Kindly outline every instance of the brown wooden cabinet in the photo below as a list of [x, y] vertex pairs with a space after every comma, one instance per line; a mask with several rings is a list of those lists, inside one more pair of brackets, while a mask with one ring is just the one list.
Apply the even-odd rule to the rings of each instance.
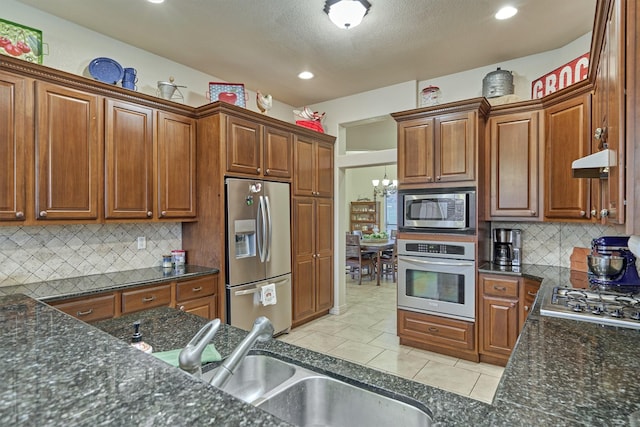
[[480, 130], [484, 128], [484, 118], [489, 110], [489, 103], [483, 98], [448, 104], [447, 108], [429, 108], [391, 114], [398, 123], [398, 179], [400, 185], [413, 184], [441, 184], [445, 185], [452, 182], [476, 181], [477, 148], [482, 140]]
[[333, 200], [324, 198], [302, 198], [294, 197], [292, 210], [293, 214], [293, 272], [292, 307], [293, 326], [297, 326], [322, 315], [327, 314], [333, 303]]
[[333, 145], [325, 142], [312, 139], [307, 137], [297, 136], [294, 142], [294, 170], [293, 193], [297, 196], [306, 196], [333, 197]]
[[545, 109], [545, 191], [544, 216], [546, 220], [568, 220], [581, 221], [590, 220], [599, 210], [595, 203], [597, 198], [591, 198], [590, 180], [573, 178], [571, 165], [573, 161], [591, 153], [590, 131], [591, 101], [590, 94], [582, 94], [560, 102]]
[[480, 360], [486, 362], [505, 366], [512, 351], [532, 305], [540, 285], [539, 281], [506, 275], [495, 275], [479, 274], [478, 290], [479, 294], [478, 306], [479, 345]]
[[91, 322], [113, 318], [119, 311], [119, 301], [117, 301], [118, 293], [108, 293], [57, 301], [49, 304], [70, 315], [86, 322]]
[[195, 120], [178, 114], [159, 111], [157, 118], [157, 135], [158, 183], [157, 188], [159, 217], [167, 219], [184, 219], [196, 217], [196, 125]]
[[220, 294], [218, 279], [218, 275], [211, 275], [178, 282], [176, 286], [176, 307], [184, 311], [209, 319], [214, 319], [219, 316], [218, 310], [218, 306]]
[[463, 359], [478, 362], [478, 357], [475, 335], [475, 323], [404, 310], [397, 310], [397, 329], [401, 345], [406, 345], [440, 353]]
[[380, 202], [366, 201], [359, 202], [350, 202], [350, 231], [360, 231], [364, 234], [369, 234], [373, 233], [375, 228], [380, 229], [380, 221], [379, 217], [380, 211]]
[[154, 167], [153, 144], [154, 140], [153, 121], [154, 109], [125, 102], [108, 99], [106, 103], [105, 120], [105, 218], [149, 219], [153, 218], [154, 183], [153, 176]]
[[27, 158], [26, 153], [33, 134], [33, 125], [29, 117], [28, 105], [32, 104], [31, 95], [28, 79], [0, 71], [0, 221], [24, 221], [26, 217], [26, 196]]
[[243, 118], [227, 115], [226, 120], [226, 169], [228, 173], [247, 175], [258, 177], [291, 178], [292, 146], [293, 136], [290, 132]]
[[541, 111], [536, 110], [524, 112], [499, 115], [489, 118], [487, 128], [488, 136], [489, 182], [487, 195], [488, 199], [486, 204], [489, 208], [488, 216], [493, 220], [500, 219], [540, 220], [543, 212], [540, 208], [540, 171], [542, 164], [541, 117]]
[[36, 150], [35, 154], [36, 176], [35, 184], [36, 204], [35, 211], [37, 220], [97, 220], [102, 199], [100, 186], [102, 173], [100, 161], [102, 157], [103, 139], [100, 132], [102, 125], [100, 99], [97, 95], [41, 81], [36, 81]]
[[126, 314], [156, 307], [171, 305], [172, 284], [170, 283], [161, 284], [148, 286], [122, 291], [121, 296], [121, 314]]

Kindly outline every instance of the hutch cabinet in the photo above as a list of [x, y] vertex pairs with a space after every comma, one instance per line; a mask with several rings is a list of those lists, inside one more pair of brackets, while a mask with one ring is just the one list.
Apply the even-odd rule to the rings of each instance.
[[359, 201], [350, 203], [350, 231], [360, 231], [364, 234], [369, 234], [373, 233], [375, 229], [380, 229], [380, 202], [366, 201]]

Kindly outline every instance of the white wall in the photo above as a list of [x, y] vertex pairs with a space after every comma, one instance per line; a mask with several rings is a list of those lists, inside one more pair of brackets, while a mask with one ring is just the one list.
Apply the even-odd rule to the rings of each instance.
[[[196, 107], [208, 103], [206, 96], [209, 81], [224, 81], [217, 77], [208, 75], [162, 57], [123, 43], [119, 41], [13, 0], [2, 0], [1, 18], [41, 30], [43, 34], [44, 52], [43, 65], [71, 73], [91, 78], [87, 68], [92, 59], [99, 57], [107, 57], [115, 60], [123, 66], [136, 68], [138, 73], [138, 92], [155, 96], [158, 81], [168, 81], [171, 75], [175, 78], [174, 84], [188, 86], [180, 89], [184, 97], [184, 103]], [[292, 106], [274, 100], [273, 107], [269, 112], [270, 116], [292, 123], [294, 122]], [[258, 111], [255, 100], [255, 92], [248, 87], [247, 92], [247, 109]]]

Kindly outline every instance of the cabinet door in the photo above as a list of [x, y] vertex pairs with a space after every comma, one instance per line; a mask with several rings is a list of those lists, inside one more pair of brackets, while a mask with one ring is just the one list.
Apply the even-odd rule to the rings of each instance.
[[315, 238], [316, 228], [315, 207], [314, 200], [309, 198], [293, 198], [293, 205], [293, 282], [292, 315], [294, 323], [315, 314], [315, 264], [316, 245]]
[[590, 179], [573, 179], [571, 165], [573, 161], [590, 154], [590, 95], [585, 95], [559, 103], [547, 108], [545, 112], [545, 142], [546, 146], [545, 167], [545, 218], [552, 219], [586, 219], [590, 218], [589, 199], [589, 193]]
[[315, 222], [316, 226], [315, 235], [315, 244], [316, 278], [315, 282], [316, 288], [316, 312], [330, 309], [333, 305], [333, 201], [330, 199], [315, 199]]
[[539, 189], [539, 169], [540, 163], [538, 133], [538, 112], [526, 112], [490, 118], [489, 122], [490, 136], [490, 215], [494, 217], [518, 217], [527, 218], [538, 217], [540, 213], [538, 205]]
[[25, 219], [26, 188], [25, 183], [26, 172], [25, 153], [27, 146], [28, 125], [26, 108], [27, 102], [27, 79], [0, 72], [0, 221], [21, 221]]
[[436, 182], [445, 182], [475, 180], [475, 147], [476, 143], [475, 128], [475, 112], [457, 113], [440, 116], [435, 119], [435, 162], [434, 169]]
[[517, 339], [519, 330], [518, 325], [518, 299], [506, 299], [483, 295], [481, 296], [481, 327], [480, 352], [509, 356], [514, 346]]
[[218, 317], [217, 315], [216, 298], [215, 296], [211, 296], [202, 298], [177, 303], [177, 308], [183, 311], [208, 319], [212, 320]]
[[541, 284], [540, 282], [530, 279], [525, 278], [521, 287], [522, 292], [520, 297], [521, 305], [520, 303], [519, 323], [518, 334], [522, 329], [527, 317], [531, 310], [535, 301], [536, 296]]
[[127, 218], [136, 219], [153, 217], [153, 113], [152, 109], [114, 100], [107, 100], [105, 118], [105, 218]]
[[160, 218], [194, 218], [196, 214], [196, 125], [194, 120], [183, 116], [165, 112], [158, 112], [158, 127], [157, 138], [158, 160], [158, 205]]
[[322, 197], [333, 197], [333, 174], [334, 170], [333, 163], [333, 145], [328, 143], [316, 142], [315, 153], [315, 166], [314, 170], [315, 176], [315, 195]]
[[316, 166], [314, 153], [315, 147], [314, 141], [299, 136], [295, 138], [294, 149], [294, 175], [295, 179], [293, 180], [294, 194], [298, 196], [311, 196], [315, 195], [315, 175], [314, 171]]
[[254, 122], [230, 116], [226, 116], [226, 131], [227, 171], [257, 176], [261, 175], [261, 130], [260, 125]]
[[102, 139], [99, 135], [101, 124], [98, 96], [91, 94], [43, 82], [36, 82], [37, 127], [36, 152], [36, 219], [97, 219], [100, 188], [100, 160], [102, 156]]
[[290, 132], [266, 126], [264, 127], [264, 157], [263, 161], [264, 169], [264, 176], [284, 178], [291, 178], [293, 136]]
[[422, 119], [412, 120], [400, 123], [398, 127], [398, 179], [400, 184], [419, 183], [427, 183], [434, 182], [434, 172], [433, 168], [434, 160], [434, 118], [424, 118]]

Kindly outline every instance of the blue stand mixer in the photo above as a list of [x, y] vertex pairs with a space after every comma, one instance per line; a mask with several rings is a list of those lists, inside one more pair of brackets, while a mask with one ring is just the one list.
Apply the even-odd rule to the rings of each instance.
[[636, 293], [640, 292], [640, 278], [635, 264], [636, 258], [629, 248], [629, 236], [604, 236], [592, 240], [591, 246], [592, 250], [592, 254], [587, 256], [588, 266], [589, 269], [588, 274], [589, 281], [593, 287], [597, 287], [601, 290], [610, 290], [628, 293]]

